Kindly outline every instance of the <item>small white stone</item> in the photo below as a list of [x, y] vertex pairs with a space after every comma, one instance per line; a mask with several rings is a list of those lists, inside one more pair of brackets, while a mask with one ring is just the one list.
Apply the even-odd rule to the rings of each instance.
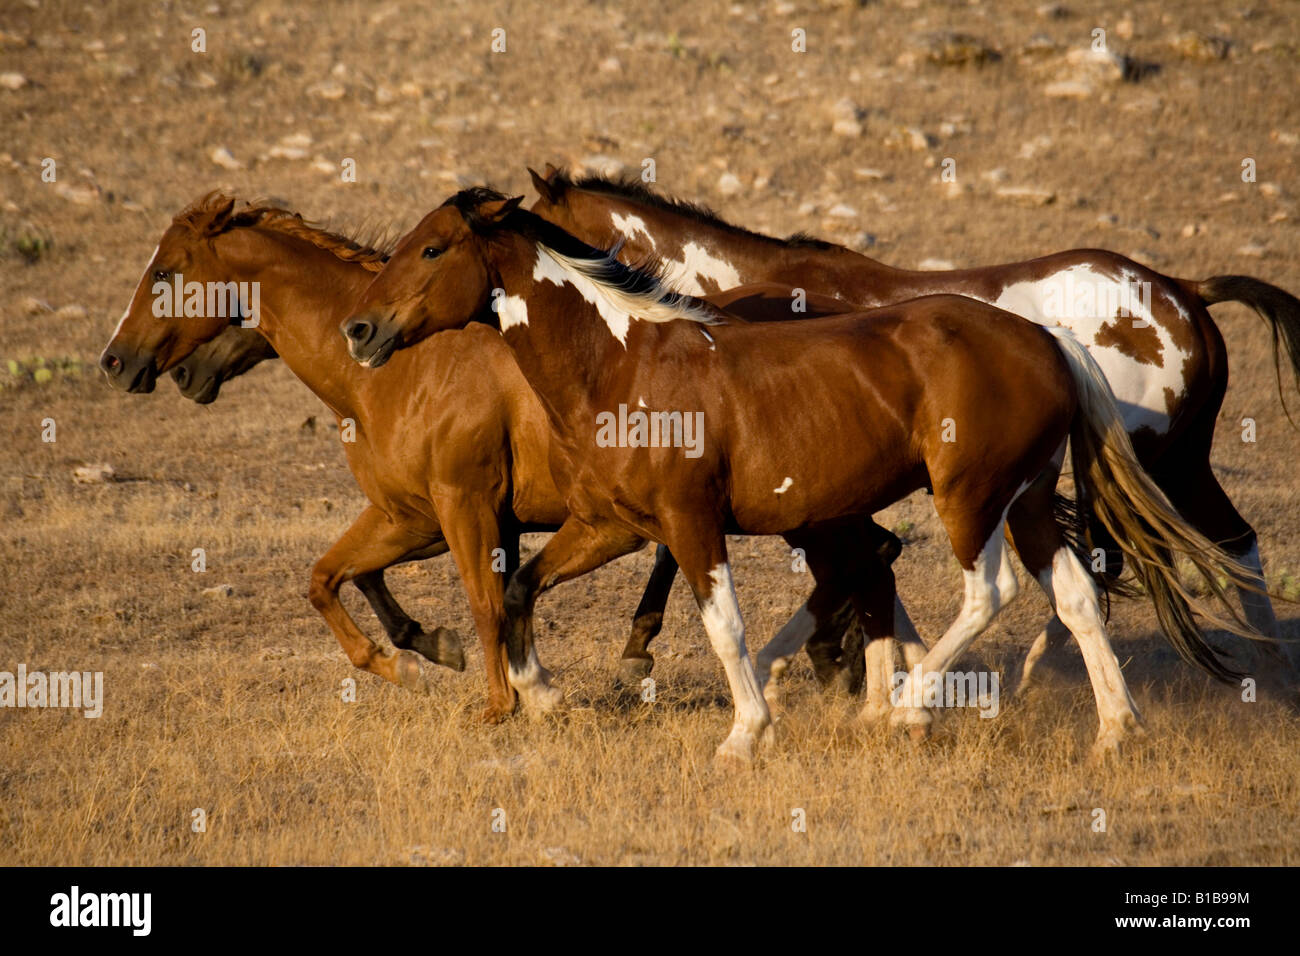
[[211, 161], [222, 168], [229, 170], [235, 170], [242, 169], [244, 164], [237, 160], [226, 147], [222, 146], [213, 148], [209, 155]]
[[99, 463], [75, 467], [72, 473], [74, 482], [80, 484], [99, 484], [113, 481], [115, 477], [115, 470], [110, 464]]

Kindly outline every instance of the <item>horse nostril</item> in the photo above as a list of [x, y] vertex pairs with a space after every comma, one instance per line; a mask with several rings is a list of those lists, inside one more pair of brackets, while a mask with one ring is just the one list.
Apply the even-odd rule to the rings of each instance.
[[190, 379], [190, 374], [188, 368], [184, 366], [178, 366], [173, 373], [176, 383], [182, 388], [188, 387]]
[[363, 344], [369, 340], [374, 334], [374, 327], [371, 322], [357, 320], [348, 323], [345, 329], [345, 335], [352, 341], [358, 344]]
[[100, 365], [103, 370], [111, 375], [117, 375], [121, 373], [123, 366], [122, 361], [115, 355], [106, 351], [101, 357]]

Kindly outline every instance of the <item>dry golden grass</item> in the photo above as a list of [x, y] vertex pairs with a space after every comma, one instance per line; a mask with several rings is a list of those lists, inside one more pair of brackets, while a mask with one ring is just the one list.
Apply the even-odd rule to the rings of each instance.
[[[0, 864], [158, 863], [1294, 864], [1300, 861], [1300, 728], [1294, 711], [1212, 685], [1173, 658], [1139, 604], [1116, 604], [1111, 635], [1152, 733], [1112, 766], [1086, 762], [1097, 716], [1075, 651], [1059, 684], [982, 721], [973, 711], [941, 714], [935, 738], [921, 748], [851, 722], [857, 705], [820, 696], [803, 661], [791, 668], [777, 745], [752, 772], [717, 773], [711, 754], [731, 723], [725, 684], [686, 592], [675, 590], [656, 652], [657, 703], [623, 703], [610, 689], [616, 659], [650, 562], [643, 552], [543, 598], [538, 646], [570, 696], [564, 717], [480, 726], [485, 681], [476, 649], [464, 674], [440, 673], [435, 695], [418, 699], [352, 670], [305, 597], [308, 571], [363, 505], [319, 404], [280, 367], [255, 370], [208, 409], [183, 403], [165, 380], [152, 397], [112, 394], [92, 367], [170, 214], [210, 187], [286, 198], [311, 216], [409, 226], [463, 180], [523, 189], [524, 167], [610, 153], [633, 167], [655, 156], [662, 189], [716, 204], [733, 220], [780, 233], [809, 229], [901, 266], [937, 256], [964, 266], [1087, 245], [1115, 248], [1180, 276], [1246, 272], [1300, 292], [1297, 164], [1296, 11], [1262, 4], [1248, 17], [1209, 1], [1128, 3], [1134, 36], [1124, 39], [1120, 12], [1045, 18], [1038, 3], [802, 4], [754, 23], [709, 7], [550, 5], [499, 12], [474, 2], [333, 4], [328, 24], [314, 4], [229, 2], [209, 16], [209, 58], [191, 55], [186, 11], [53, 0], [0, 15], [2, 65], [32, 82], [0, 97], [0, 358], [75, 357], [90, 367], [56, 370], [47, 384], [0, 370], [0, 670], [103, 670], [105, 715], [0, 709]], [[1241, 307], [1216, 307], [1233, 366], [1214, 463], [1225, 486], [1259, 530], [1270, 582], [1300, 595], [1300, 438], [1281, 415], [1265, 329]], [[909, 526], [899, 588], [924, 634], [933, 639], [957, 612], [960, 579], [927, 500], [914, 497], [889, 510], [882, 523]], [[751, 650], [773, 634], [809, 590], [776, 541], [734, 541], [733, 556]], [[1086, 44], [1098, 24], [1121, 52], [1162, 65], [1160, 73], [1077, 101], [1045, 98], [1041, 67]], [[473, 631], [452, 561], [446, 558], [389, 575], [397, 596], [420, 621]], [[959, 666], [995, 668], [1011, 684], [1047, 605], [1027, 581], [1024, 592]], [[971, 69], [898, 65], [917, 35], [947, 27], [974, 34], [1004, 52], [1002, 62]], [[1189, 31], [1231, 36], [1228, 60], [1197, 60], [1169, 43]], [[85, 206], [38, 182], [41, 157], [57, 156], [63, 184], [100, 190]], [[833, 105], [844, 96], [863, 109], [861, 138], [832, 136]], [[1026, 208], [997, 197], [998, 182], [1052, 190], [1052, 205]], [[76, 486], [72, 468], [105, 461], [131, 481]], [[306, 160], [259, 159], [291, 132], [312, 136]], [[86, 306], [86, 315], [28, 314], [25, 296]], [[26, 235], [54, 240], [29, 267], [10, 242]], [[955, 156], [962, 190], [955, 197], [939, 183], [937, 162]], [[309, 166], [357, 157], [358, 184]], [[504, 16], [511, 52], [492, 59], [486, 38]], [[922, 151], [893, 146], [908, 126], [935, 140]], [[228, 172], [208, 158], [225, 145], [246, 167]], [[792, 60], [790, 28], [808, 29], [809, 53]], [[379, 628], [350, 589], [344, 598], [370, 634]], [[1295, 605], [1278, 605], [1286, 636], [1300, 636]], [[343, 96], [324, 100], [307, 88], [334, 76]], [[1020, 55], [1039, 33], [1052, 37], [1056, 52]], [[1238, 177], [1245, 156], [1260, 165], [1254, 189]], [[207, 574], [189, 570], [193, 547], [207, 549]], [[44, 417], [58, 421], [58, 443], [39, 441]], [[1243, 417], [1258, 422], [1257, 443], [1238, 440]], [[739, 195], [718, 192], [723, 170], [741, 180]], [[357, 702], [341, 701], [342, 681], [356, 677]], [[201, 590], [224, 582], [234, 596], [206, 599]], [[207, 811], [206, 833], [190, 830], [194, 808]], [[806, 811], [807, 833], [791, 830], [795, 808]], [[826, 216], [841, 201], [856, 218]]]

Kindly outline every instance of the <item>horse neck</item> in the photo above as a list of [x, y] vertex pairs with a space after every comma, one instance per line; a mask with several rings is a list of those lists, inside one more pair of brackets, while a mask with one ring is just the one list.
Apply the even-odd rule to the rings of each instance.
[[261, 308], [258, 328], [292, 372], [340, 418], [354, 417], [367, 384], [373, 384], [366, 371], [349, 358], [346, 341], [337, 327], [374, 274], [356, 263], [345, 261], [301, 238], [252, 229], [260, 242], [259, 255], [255, 256], [250, 278], [260, 283]]
[[527, 324], [515, 325], [503, 331], [504, 338], [526, 380], [538, 396], [553, 425], [559, 427], [574, 414], [580, 416], [590, 410], [599, 379], [626, 358], [626, 350], [592, 304], [570, 282], [558, 286], [548, 280], [533, 278], [539, 256], [546, 255], [534, 243], [516, 236], [494, 266], [507, 299], [519, 297], [527, 311]]
[[[693, 244], [733, 268], [737, 274], [735, 285], [770, 282], [786, 283], [793, 287], [806, 287], [865, 307], [892, 301], [883, 291], [898, 279], [898, 270], [843, 247], [819, 248], [813, 245], [792, 245], [757, 235], [750, 235], [680, 213], [625, 198], [579, 193], [569, 200], [577, 234], [586, 241], [607, 242], [611, 236], [624, 243], [619, 257], [627, 261], [647, 261], [653, 257], [683, 263], [696, 256], [687, 256], [687, 246]], [[615, 225], [616, 215], [625, 228], [622, 232]], [[644, 233], [636, 228], [638, 220], [645, 225]]]

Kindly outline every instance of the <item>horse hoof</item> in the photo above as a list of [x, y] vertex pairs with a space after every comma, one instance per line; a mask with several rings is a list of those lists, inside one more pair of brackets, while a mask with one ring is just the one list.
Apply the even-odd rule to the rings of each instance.
[[653, 668], [654, 661], [652, 656], [645, 657], [629, 657], [620, 659], [614, 686], [616, 690], [626, 690], [639, 693], [642, 680], [650, 674]]
[[893, 708], [889, 701], [873, 701], [869, 700], [860, 711], [857, 718], [859, 723], [865, 726], [876, 725], [887, 720]]
[[422, 631], [412, 637], [409, 647], [431, 661], [456, 671], [464, 671], [466, 663], [462, 639], [457, 632], [449, 628], [437, 627], [430, 633]]
[[934, 716], [929, 709], [909, 707], [894, 708], [890, 716], [890, 722], [891, 726], [904, 732], [912, 742], [921, 742], [930, 736]]
[[396, 653], [395, 669], [399, 685], [406, 690], [421, 694], [430, 694], [432, 689], [430, 679], [422, 664], [422, 658], [409, 651], [401, 650]]
[[714, 767], [719, 770], [730, 771], [751, 768], [755, 759], [755, 743], [752, 737], [738, 738], [733, 734], [726, 739], [717, 749], [714, 759]]
[[540, 686], [524, 689], [516, 688], [525, 711], [533, 715], [551, 713], [559, 710], [563, 702], [564, 696], [562, 689], [555, 685], [547, 683]]
[[500, 724], [509, 718], [512, 714], [514, 709], [513, 705], [505, 705], [494, 703], [489, 703], [482, 712], [481, 718], [484, 723], [490, 725], [496, 725]]

